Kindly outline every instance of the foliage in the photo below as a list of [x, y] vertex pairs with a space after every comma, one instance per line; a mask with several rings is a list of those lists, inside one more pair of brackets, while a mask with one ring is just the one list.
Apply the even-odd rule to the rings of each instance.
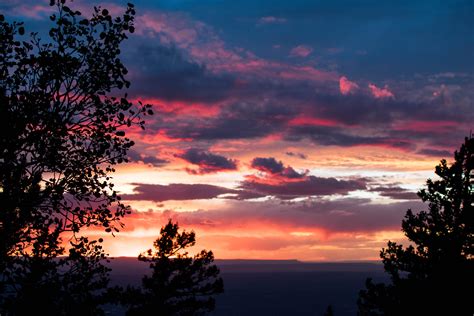
[[[121, 227], [120, 220], [130, 209], [121, 202], [110, 179], [116, 165], [127, 161], [127, 152], [134, 142], [125, 136], [125, 129], [144, 126], [143, 116], [152, 113], [149, 105], [133, 105], [126, 96], [119, 97], [116, 92], [131, 85], [125, 78], [127, 70], [120, 60], [120, 45], [134, 29], [135, 8], [129, 3], [122, 17], [113, 18], [106, 9], [95, 7], [91, 18], [86, 18], [66, 5], [64, 0], [54, 1], [50, 5], [56, 7], [56, 13], [50, 16], [53, 26], [46, 41], [42, 41], [36, 32], [26, 38], [23, 23], [9, 22], [0, 14], [0, 267], [2, 272], [0, 286], [0, 309], [8, 307], [11, 313], [22, 314], [20, 310], [33, 305], [24, 303], [37, 300], [35, 313], [58, 314], [98, 314], [96, 308], [91, 306], [88, 312], [79, 312], [86, 307], [85, 301], [95, 301], [91, 294], [107, 285], [107, 269], [99, 263], [106, 256], [100, 245], [101, 240], [91, 240], [78, 234], [83, 227], [97, 226], [112, 234]], [[68, 253], [62, 237], [68, 233]], [[67, 304], [71, 310], [65, 310]]]
[[8, 315], [30, 315], [38, 313], [48, 315], [103, 315], [100, 305], [107, 303], [105, 290], [108, 284], [108, 268], [101, 263], [105, 256], [99, 241], [88, 241], [87, 238], [82, 238], [81, 242], [75, 244], [69, 251], [69, 256], [60, 258], [31, 256], [26, 259], [15, 261], [15, 264], [11, 267], [10, 276], [11, 295], [6, 296], [4, 303], [4, 308]]
[[334, 311], [332, 305], [329, 305], [326, 310], [324, 314], [324, 316], [334, 316]]
[[125, 297], [126, 302], [130, 307], [126, 315], [149, 315], [153, 314], [164, 315], [197, 315], [214, 309], [215, 303], [213, 295], [223, 293], [223, 280], [219, 276], [219, 269], [213, 264], [214, 258], [212, 251], [203, 250], [191, 258], [185, 249], [195, 245], [195, 232], [178, 232], [179, 225], [170, 221], [162, 228], [159, 236], [154, 243], [155, 250], [150, 249], [138, 257], [140, 261], [148, 262], [152, 271], [151, 276], [144, 276], [141, 289], [128, 288]]
[[405, 247], [390, 241], [387, 248], [381, 251], [384, 267], [391, 277], [391, 284], [374, 284], [369, 278], [366, 285], [366, 290], [361, 291], [359, 298], [359, 315], [473, 315], [474, 306], [470, 289], [474, 283], [474, 192], [473, 188], [474, 162], [474, 138], [466, 138], [459, 151], [455, 152], [455, 162], [450, 166], [443, 159], [434, 172], [439, 176], [438, 180], [427, 180], [427, 187], [418, 193], [423, 202], [428, 202], [429, 211], [413, 212], [409, 209], [402, 223], [402, 229], [409, 240], [415, 244]]

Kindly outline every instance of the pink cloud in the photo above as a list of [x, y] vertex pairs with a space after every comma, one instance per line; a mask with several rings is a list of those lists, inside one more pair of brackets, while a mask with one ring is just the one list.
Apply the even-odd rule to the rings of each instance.
[[137, 25], [136, 34], [152, 38], [159, 38], [162, 43], [174, 44], [182, 48], [190, 48], [197, 44], [200, 40], [198, 35], [200, 32], [205, 33], [211, 32], [202, 22], [190, 20], [185, 14], [177, 14], [158, 12], [152, 12], [137, 16]]
[[339, 86], [341, 94], [346, 95], [358, 89], [359, 87], [357, 83], [351, 81], [344, 76], [342, 76], [339, 80]]
[[456, 128], [459, 124], [459, 122], [446, 120], [444, 121], [440, 120], [436, 121], [409, 120], [399, 120], [392, 125], [393, 130], [398, 131], [410, 131], [419, 132], [424, 133], [422, 132], [439, 133], [445, 133]]
[[311, 54], [313, 50], [311, 47], [304, 45], [299, 45], [295, 47], [290, 51], [290, 56], [293, 57], [306, 57]]
[[373, 96], [378, 99], [381, 98], [394, 98], [394, 94], [389, 90], [387, 85], [384, 86], [384, 88], [380, 88], [373, 84], [369, 84], [368, 86]]
[[55, 8], [47, 5], [35, 5], [19, 4], [10, 9], [7, 9], [5, 13], [8, 15], [24, 17], [29, 18], [35, 20], [41, 20], [46, 18], [55, 11]]
[[290, 126], [315, 125], [313, 126], [336, 126], [340, 125], [340, 123], [334, 120], [319, 118], [307, 116], [297, 116], [289, 121], [288, 124]]
[[249, 52], [245, 50], [237, 48], [232, 49], [228, 48], [223, 40], [216, 33], [213, 28], [200, 21], [191, 19], [188, 15], [181, 13], [174, 13], [155, 11], [151, 11], [137, 17], [137, 25], [136, 34], [152, 39], [157, 38], [164, 44], [174, 45], [187, 52], [191, 59], [199, 63], [204, 63], [212, 71], [219, 71], [219, 67], [229, 64], [231, 68], [234, 64], [253, 59], [248, 56]]
[[[5, 14], [17, 17], [24, 17], [35, 20], [46, 20], [51, 14], [56, 13], [57, 7], [46, 4], [36, 4], [35, 1], [21, 1], [13, 0], [8, 4], [13, 6], [5, 10]], [[93, 7], [84, 1], [75, 1], [72, 3], [67, 4], [71, 9], [78, 10], [82, 13], [83, 16], [90, 18], [93, 13]], [[121, 6], [110, 2], [101, 3], [101, 7], [107, 9], [112, 16], [120, 16], [125, 12], [126, 8], [125, 6]]]
[[[183, 115], [191, 115], [195, 117], [204, 117], [208, 118], [213, 116], [217, 116], [219, 112], [221, 104], [217, 103], [213, 103], [195, 102], [191, 101], [187, 102], [183, 101], [171, 101], [162, 99], [154, 98], [147, 98], [143, 97], [141, 98], [136, 98], [132, 99], [132, 102], [136, 103], [140, 101], [144, 104], [151, 104], [155, 112], [170, 114]], [[161, 119], [165, 120], [168, 118], [163, 118]]]
[[241, 60], [235, 59], [228, 60], [225, 64], [224, 62], [217, 64], [215, 60], [207, 64], [212, 71], [221, 72], [229, 72], [238, 73], [242, 75], [250, 75], [254, 78], [256, 77], [263, 78], [276, 77], [287, 80], [302, 80], [314, 82], [337, 81], [339, 77], [337, 73], [317, 69], [311, 66], [296, 66], [288, 64], [256, 58], [251, 59], [247, 58], [241, 58]]
[[[225, 73], [230, 72], [245, 75], [256, 76], [260, 78], [278, 77], [285, 80], [307, 80], [315, 82], [326, 81], [338, 81], [339, 75], [333, 72], [317, 69], [312, 66], [298, 66], [285, 63], [272, 61], [260, 58], [248, 50], [237, 47], [229, 47], [219, 36], [213, 28], [202, 22], [194, 20], [181, 13], [165, 13], [157, 11], [152, 11], [137, 17], [137, 34], [149, 38], [159, 38], [162, 43], [172, 44], [186, 51], [190, 58], [199, 63], [205, 64], [208, 70], [214, 73]], [[313, 50], [310, 46], [300, 45], [291, 50], [291, 56], [307, 57]], [[271, 17], [265, 17], [264, 21], [278, 21], [282, 22], [281, 18]], [[239, 77], [241, 81], [247, 78]]]
[[337, 74], [333, 72], [323, 71], [310, 66], [298, 66], [280, 65], [281, 70], [278, 74], [280, 78], [287, 79], [298, 80], [321, 81], [337, 81]]

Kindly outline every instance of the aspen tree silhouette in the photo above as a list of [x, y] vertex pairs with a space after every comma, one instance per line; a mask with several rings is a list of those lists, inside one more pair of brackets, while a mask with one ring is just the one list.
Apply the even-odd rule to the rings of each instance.
[[92, 16], [88, 18], [67, 6], [65, 0], [51, 0], [50, 5], [56, 8], [50, 19], [53, 25], [44, 41], [35, 32], [27, 36], [22, 22], [9, 22], [0, 14], [0, 289], [0, 315], [100, 315], [108, 280], [108, 269], [101, 262], [107, 256], [101, 245], [103, 239], [93, 240], [79, 233], [82, 228], [96, 226], [113, 235], [122, 225], [120, 220], [130, 209], [122, 203], [110, 179], [115, 165], [127, 162], [127, 152], [135, 143], [125, 136], [125, 131], [132, 126], [144, 128], [143, 116], [153, 114], [149, 105], [132, 104], [120, 90], [129, 87], [130, 83], [125, 77], [127, 70], [120, 60], [120, 45], [134, 29], [135, 7], [129, 3], [121, 17], [112, 17], [106, 9], [95, 7]]
[[388, 246], [380, 251], [385, 270], [391, 276], [391, 284], [374, 284], [369, 278], [366, 283], [366, 289], [360, 292], [358, 301], [359, 315], [472, 315], [474, 311], [474, 303], [471, 290], [474, 280], [474, 138], [466, 138], [460, 149], [454, 153], [454, 162], [450, 165], [443, 159], [434, 172], [439, 178], [435, 180], [427, 180], [426, 187], [418, 193], [423, 202], [428, 202], [428, 210], [414, 213], [409, 209], [402, 223], [403, 231], [412, 244], [407, 247], [388, 241]]

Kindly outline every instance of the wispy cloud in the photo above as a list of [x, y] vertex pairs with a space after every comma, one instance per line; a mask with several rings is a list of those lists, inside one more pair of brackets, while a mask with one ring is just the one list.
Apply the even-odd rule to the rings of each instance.
[[257, 23], [258, 25], [269, 24], [283, 24], [287, 22], [287, 19], [281, 17], [269, 16], [264, 16], [259, 19]]
[[299, 45], [291, 49], [290, 54], [291, 57], [306, 57], [310, 55], [313, 51], [313, 48], [309, 47], [311, 46], [303, 45]]
[[368, 87], [373, 96], [376, 98], [382, 99], [383, 98], [394, 98], [394, 94], [389, 89], [387, 85], [384, 86], [384, 88], [380, 88], [378, 87], [374, 84], [369, 84]]

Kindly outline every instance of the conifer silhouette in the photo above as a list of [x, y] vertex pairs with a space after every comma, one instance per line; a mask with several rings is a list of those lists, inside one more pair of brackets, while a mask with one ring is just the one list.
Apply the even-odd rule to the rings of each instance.
[[161, 229], [160, 236], [154, 241], [154, 250], [150, 249], [139, 256], [139, 260], [149, 263], [152, 271], [151, 276], [144, 276], [141, 289], [129, 287], [124, 294], [124, 302], [130, 307], [126, 315], [199, 315], [213, 310], [215, 305], [214, 295], [218, 294], [223, 292], [223, 280], [219, 276], [219, 269], [213, 264], [214, 258], [212, 251], [203, 250], [191, 257], [185, 249], [196, 245], [195, 232], [179, 232], [179, 225], [170, 221]]
[[391, 284], [375, 284], [369, 279], [366, 283], [366, 289], [360, 292], [358, 303], [359, 307], [359, 315], [472, 315], [474, 311], [471, 288], [474, 283], [474, 191], [474, 138], [465, 138], [464, 144], [454, 155], [454, 163], [450, 165], [443, 159], [434, 172], [439, 177], [434, 180], [427, 180], [426, 187], [418, 193], [423, 202], [428, 202], [428, 210], [415, 213], [408, 209], [402, 224], [403, 231], [412, 244], [407, 247], [388, 241], [388, 247], [380, 251], [385, 271], [390, 274]]

